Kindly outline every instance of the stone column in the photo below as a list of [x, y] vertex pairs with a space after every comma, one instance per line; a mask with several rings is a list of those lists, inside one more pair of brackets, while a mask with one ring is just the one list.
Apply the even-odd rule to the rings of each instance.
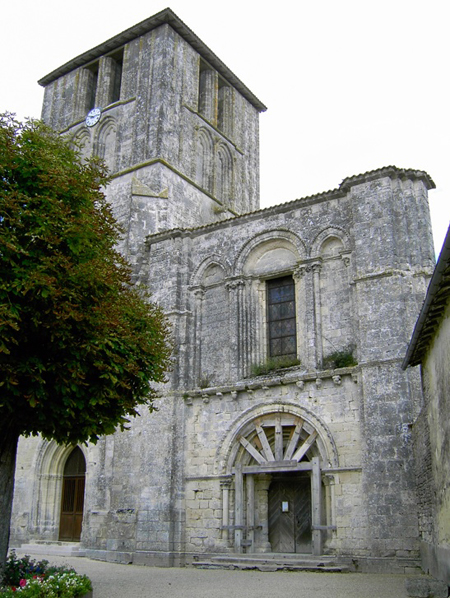
[[257, 490], [256, 494], [257, 498], [258, 518], [257, 519], [261, 527], [259, 528], [255, 538], [255, 552], [260, 553], [267, 553], [271, 552], [271, 546], [269, 541], [268, 510], [268, 493], [271, 480], [271, 475], [267, 474], [259, 475], [258, 474], [256, 486]]
[[218, 96], [218, 127], [226, 136], [231, 137], [232, 135], [232, 88], [226, 85], [222, 85], [219, 89]]
[[245, 367], [246, 359], [246, 349], [243, 340], [246, 335], [246, 319], [244, 303], [244, 281], [239, 279], [226, 282], [226, 287], [229, 292], [229, 320], [230, 342], [231, 353], [230, 358], [230, 372], [232, 377], [238, 379], [242, 378]]
[[254, 476], [248, 473], [246, 476], [247, 506], [246, 512], [247, 534], [247, 552], [253, 553], [255, 550], [255, 501], [254, 480]]
[[296, 318], [297, 355], [302, 364], [309, 368], [307, 346], [307, 330], [306, 311], [305, 307], [307, 304], [305, 289], [305, 280], [306, 266], [301, 265], [296, 267], [293, 273], [293, 277], [295, 285], [295, 296]]
[[98, 76], [101, 83], [97, 91], [96, 105], [103, 108], [110, 104], [113, 92], [115, 73], [115, 61], [110, 57], [101, 57], [99, 65], [99, 74]]
[[244, 499], [244, 489], [243, 482], [244, 484], [242, 469], [242, 465], [238, 464], [235, 468], [235, 524], [234, 547], [236, 553], [242, 553], [242, 541], [243, 521]]
[[322, 525], [321, 515], [322, 509], [322, 492], [321, 475], [320, 462], [318, 457], [313, 457], [312, 462], [311, 489], [312, 499], [312, 524], [313, 530], [312, 534], [313, 546], [313, 554], [317, 556], [321, 555], [323, 550], [322, 541], [322, 531], [320, 528]]
[[322, 365], [323, 356], [322, 333], [321, 306], [320, 285], [320, 273], [322, 265], [320, 260], [312, 264], [311, 266], [313, 274], [313, 283], [314, 305], [315, 331], [315, 345], [316, 367], [321, 369]]
[[205, 292], [203, 288], [198, 288], [193, 291], [195, 299], [194, 318], [194, 347], [192, 368], [193, 384], [199, 384], [202, 376], [201, 366], [202, 324], [202, 303]]
[[[341, 257], [346, 268], [348, 285], [349, 291], [349, 310], [350, 314], [356, 314], [356, 308], [355, 285], [353, 281], [351, 262], [351, 251], [342, 253]], [[358, 337], [357, 323], [356, 318], [351, 317], [351, 336], [352, 334], [351, 343], [356, 344], [356, 340]], [[354, 355], [355, 359], [356, 357], [355, 353]]]
[[[84, 118], [93, 106], [92, 101], [95, 96], [97, 87], [97, 75], [88, 69], [84, 68], [79, 70], [78, 79], [78, 83], [76, 93], [75, 114], [76, 118]], [[96, 101], [94, 103], [96, 106]]]
[[199, 97], [199, 112], [209, 121], [215, 123], [215, 96], [216, 74], [212, 69], [205, 69], [200, 72]]
[[229, 511], [230, 495], [230, 491], [232, 480], [230, 479], [224, 479], [226, 480], [221, 480], [220, 484], [222, 493], [222, 541], [225, 546], [228, 546], [229, 538], [230, 527]]

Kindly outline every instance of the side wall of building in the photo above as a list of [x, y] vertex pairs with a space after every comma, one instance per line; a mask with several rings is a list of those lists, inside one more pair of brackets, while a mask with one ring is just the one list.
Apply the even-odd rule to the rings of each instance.
[[450, 305], [448, 305], [441, 321], [437, 332], [432, 341], [422, 364], [422, 372], [424, 399], [424, 405], [419, 417], [414, 426], [414, 435], [418, 482], [421, 543], [421, 554], [424, 569], [437, 578], [443, 580], [450, 586], [450, 462], [448, 456], [450, 452], [450, 400], [449, 396], [450, 378], [449, 365], [450, 353]]

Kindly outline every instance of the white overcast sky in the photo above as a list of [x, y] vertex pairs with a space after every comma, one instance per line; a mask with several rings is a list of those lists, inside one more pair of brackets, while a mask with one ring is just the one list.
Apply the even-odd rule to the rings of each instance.
[[450, 1], [444, 0], [293, 0], [274, 2], [231, 0], [216, 3], [211, 0], [58, 0], [5, 0], [0, 11], [0, 111], [14, 111], [20, 117], [40, 117], [42, 93], [37, 80], [76, 56], [168, 6], [201, 38], [268, 108], [261, 116], [261, 206], [265, 207], [338, 187], [343, 178], [387, 165], [426, 170], [436, 184], [436, 190], [429, 192], [436, 251], [440, 250], [450, 218], [450, 91], [449, 78], [450, 36], [449, 31]]

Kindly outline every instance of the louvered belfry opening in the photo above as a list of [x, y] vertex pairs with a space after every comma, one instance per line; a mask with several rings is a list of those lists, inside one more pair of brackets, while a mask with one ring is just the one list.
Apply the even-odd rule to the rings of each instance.
[[83, 513], [85, 483], [86, 463], [82, 452], [79, 447], [75, 447], [67, 459], [64, 470], [62, 494], [59, 540], [66, 541], [80, 541], [81, 536]]

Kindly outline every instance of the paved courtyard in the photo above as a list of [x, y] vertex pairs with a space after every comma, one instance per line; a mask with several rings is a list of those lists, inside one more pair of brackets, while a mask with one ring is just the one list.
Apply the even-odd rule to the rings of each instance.
[[188, 568], [160, 568], [115, 564], [74, 557], [48, 557], [32, 554], [33, 558], [46, 558], [53, 563], [68, 564], [74, 567], [77, 572], [86, 574], [92, 579], [94, 590], [94, 598], [259, 598], [287, 597], [304, 598], [406, 598], [407, 594], [404, 586], [405, 576], [355, 573], [309, 573], [218, 570], [200, 570]]

